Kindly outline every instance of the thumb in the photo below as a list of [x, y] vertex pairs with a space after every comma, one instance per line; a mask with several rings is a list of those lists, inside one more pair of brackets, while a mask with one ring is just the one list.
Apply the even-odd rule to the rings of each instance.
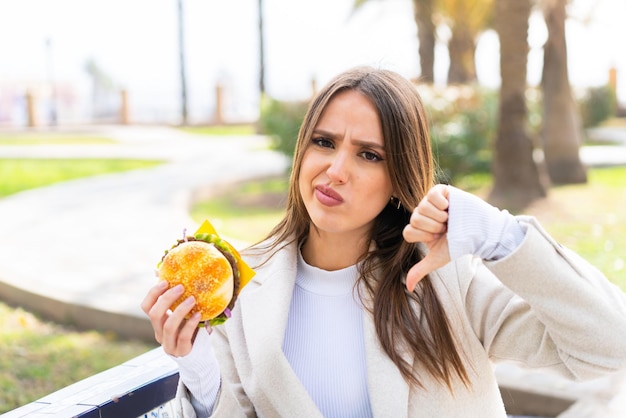
[[434, 257], [428, 255], [417, 263], [408, 271], [406, 281], [406, 286], [409, 291], [413, 292], [417, 284], [425, 277], [439, 267], [436, 265]]
[[447, 264], [450, 260], [449, 251], [447, 245], [447, 240], [445, 234], [436, 244], [430, 247], [429, 251], [424, 258], [417, 263], [408, 271], [406, 281], [406, 286], [409, 291], [413, 292], [416, 286], [422, 279], [435, 270]]

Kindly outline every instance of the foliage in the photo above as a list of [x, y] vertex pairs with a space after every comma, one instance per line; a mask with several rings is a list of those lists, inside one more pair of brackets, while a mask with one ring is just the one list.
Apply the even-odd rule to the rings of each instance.
[[152, 167], [160, 163], [156, 161], [113, 159], [0, 159], [0, 177], [2, 181], [0, 185], [0, 198], [23, 190], [45, 186], [64, 181], [90, 176]]
[[578, 103], [580, 110], [583, 127], [587, 128], [596, 126], [608, 119], [615, 116], [617, 108], [617, 100], [615, 92], [609, 85], [604, 86], [587, 88], [582, 97], [578, 98]]
[[485, 173], [490, 171], [492, 154], [491, 149], [491, 140], [495, 135], [497, 112], [497, 92], [469, 86], [458, 86], [441, 89], [420, 86], [419, 89], [429, 114], [433, 152], [438, 163], [440, 181], [457, 182], [461, 177], [475, 173]]
[[302, 122], [308, 106], [308, 101], [300, 101], [296, 102], [286, 101], [282, 101], [268, 97], [264, 97], [262, 101], [260, 118], [259, 122], [262, 133], [268, 135], [272, 138], [272, 148], [282, 153], [291, 158], [293, 157], [299, 129]]

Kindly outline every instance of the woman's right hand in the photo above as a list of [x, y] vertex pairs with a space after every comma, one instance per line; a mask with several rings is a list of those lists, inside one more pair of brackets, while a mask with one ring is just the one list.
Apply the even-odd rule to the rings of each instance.
[[161, 344], [167, 354], [177, 357], [185, 356], [191, 351], [200, 320], [200, 313], [196, 312], [187, 320], [185, 319], [195, 304], [194, 297], [189, 297], [172, 311], [171, 306], [183, 293], [183, 286], [179, 285], [169, 288], [169, 284], [165, 281], [161, 281], [150, 289], [141, 304], [142, 309], [150, 319], [155, 335], [156, 341]]

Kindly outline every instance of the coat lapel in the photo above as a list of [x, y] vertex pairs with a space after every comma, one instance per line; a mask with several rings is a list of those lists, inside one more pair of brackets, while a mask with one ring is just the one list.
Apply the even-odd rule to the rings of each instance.
[[[264, 268], [262, 285], [242, 295], [241, 311], [245, 336], [249, 350], [251, 366], [257, 381], [257, 389], [264, 394], [267, 400], [281, 416], [297, 411], [309, 417], [322, 417], [317, 408], [291, 367], [283, 352], [282, 347], [296, 275], [297, 257], [297, 245], [289, 245], [272, 257]], [[283, 388], [289, 388], [289, 397], [284, 396]]]
[[[293, 290], [295, 284], [298, 247], [292, 244], [277, 252], [263, 268], [263, 282], [256, 288], [242, 294], [240, 304], [245, 336], [249, 350], [251, 366], [257, 381], [257, 390], [262, 391], [268, 401], [280, 416], [292, 416], [297, 412], [298, 416], [323, 417], [294, 372], [282, 351], [282, 347]], [[365, 310], [364, 315], [364, 332], [368, 386], [371, 405], [374, 417], [407, 417], [409, 387], [399, 371], [380, 346], [371, 315]], [[289, 397], [284, 396], [282, 388], [289, 388]]]
[[371, 315], [367, 311], [364, 315], [364, 329], [367, 375], [370, 401], [373, 414], [374, 417], [406, 417], [408, 408], [409, 390], [408, 386], [401, 374], [399, 370], [384, 351], [379, 342]]

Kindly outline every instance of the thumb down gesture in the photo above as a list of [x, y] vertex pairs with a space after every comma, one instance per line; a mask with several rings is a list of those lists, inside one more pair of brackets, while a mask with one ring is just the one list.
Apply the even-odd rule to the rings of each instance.
[[433, 271], [445, 265], [451, 260], [450, 255], [447, 236], [449, 197], [450, 192], [448, 186], [440, 184], [433, 187], [420, 202], [411, 215], [409, 224], [403, 229], [403, 237], [408, 242], [423, 242], [429, 250], [425, 257], [411, 268], [407, 274], [406, 285], [407, 289], [412, 292], [420, 280]]

